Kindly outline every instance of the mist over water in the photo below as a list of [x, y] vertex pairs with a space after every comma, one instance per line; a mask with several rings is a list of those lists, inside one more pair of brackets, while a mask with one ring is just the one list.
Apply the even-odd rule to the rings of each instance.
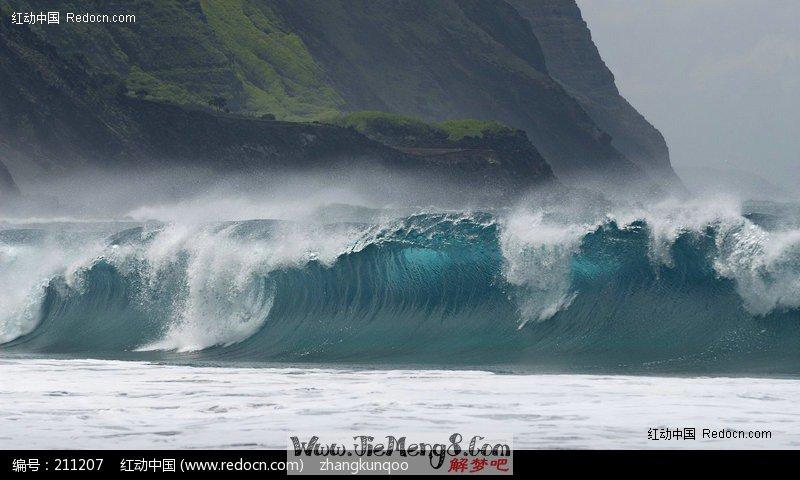
[[[760, 371], [794, 373], [800, 365], [794, 344], [800, 339], [800, 232], [794, 207], [774, 204], [750, 204], [730, 197], [657, 199], [649, 202], [609, 200], [593, 192], [554, 187], [538, 189], [502, 206], [457, 206], [457, 187], [435, 189], [398, 177], [384, 193], [374, 187], [390, 180], [354, 173], [346, 183], [312, 174], [262, 178], [186, 176], [176, 183], [154, 177], [116, 185], [108, 178], [67, 179], [61, 187], [36, 187], [58, 195], [62, 218], [6, 213], [0, 233], [0, 351], [16, 354], [60, 354], [172, 360], [343, 362], [507, 365], [558, 370]], [[30, 211], [46, 207], [30, 202]]]
[[[796, 448], [800, 443], [800, 192], [791, 153], [797, 152], [793, 102], [770, 103], [777, 93], [795, 99], [794, 77], [774, 74], [798, 58], [798, 43], [774, 36], [766, 20], [784, 7], [744, 17], [741, 9], [684, 2], [696, 35], [733, 22], [752, 24], [685, 51], [629, 40], [649, 37], [663, 19], [677, 20], [664, 38], [699, 43], [690, 25], [663, 5], [610, 9], [591, 2], [509, 0], [505, 2], [370, 2], [370, 8], [350, 8], [346, 2], [305, 2], [301, 12], [282, 0], [220, 6], [217, 2], [129, 2], [137, 22], [84, 25], [0, 24], [0, 385], [0, 446], [11, 448], [147, 448], [248, 449], [285, 448], [287, 436], [409, 435], [409, 441], [446, 442], [454, 432], [513, 441], [512, 448]], [[46, 2], [11, 2], [2, 11], [24, 10]], [[666, 444], [650, 439], [681, 430], [684, 435]], [[31, 469], [33, 455], [13, 466]]]

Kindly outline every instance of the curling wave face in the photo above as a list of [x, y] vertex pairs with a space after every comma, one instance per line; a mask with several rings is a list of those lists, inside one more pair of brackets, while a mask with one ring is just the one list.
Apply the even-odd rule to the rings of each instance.
[[178, 224], [138, 226], [107, 236], [94, 231], [69, 233], [17, 228], [0, 230], [0, 352], [15, 354], [57, 354], [190, 360], [379, 363], [501, 366], [555, 370], [634, 370], [799, 373], [800, 367], [800, 229], [770, 226], [729, 206], [672, 206], [577, 222], [551, 212], [521, 211], [492, 215], [484, 213], [428, 213], [372, 224], [345, 223], [326, 225], [260, 220], [186, 226]]

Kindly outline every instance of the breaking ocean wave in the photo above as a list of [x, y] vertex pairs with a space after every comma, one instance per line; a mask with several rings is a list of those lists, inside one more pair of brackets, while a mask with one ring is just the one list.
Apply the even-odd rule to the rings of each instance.
[[40, 225], [2, 227], [0, 240], [0, 353], [208, 360], [456, 365], [509, 365], [526, 368], [585, 370], [650, 369], [679, 372], [702, 371], [796, 373], [800, 365], [800, 230], [791, 222], [784, 228], [776, 217], [743, 213], [736, 205], [697, 203], [625, 211], [580, 221], [551, 212], [526, 209], [491, 213], [424, 213], [374, 222], [325, 224], [279, 220], [257, 220], [204, 224], [159, 223], [117, 226], [116, 230], [44, 228]]

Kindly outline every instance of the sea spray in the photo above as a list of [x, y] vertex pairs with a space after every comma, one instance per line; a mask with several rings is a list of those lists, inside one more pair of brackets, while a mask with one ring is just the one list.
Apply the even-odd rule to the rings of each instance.
[[547, 320], [560, 310], [568, 307], [578, 293], [572, 288], [571, 263], [573, 255], [577, 252], [581, 239], [589, 230], [587, 226], [548, 224], [544, 219], [544, 212], [516, 211], [501, 223], [500, 242], [504, 258], [503, 270], [505, 278], [509, 283], [517, 287], [514, 291], [514, 296], [519, 308], [520, 316], [520, 329], [529, 321], [537, 322]]
[[7, 342], [32, 331], [38, 324], [41, 304], [44, 298], [46, 289], [53, 278], [62, 277], [73, 285], [80, 279], [78, 272], [86, 262], [102, 250], [103, 245], [96, 235], [55, 234], [51, 232], [28, 229], [0, 231], [0, 343]]
[[[140, 356], [144, 358], [179, 358], [183, 355], [216, 360], [464, 363], [619, 368], [624, 365], [678, 370], [710, 368], [720, 362], [735, 371], [760, 365], [785, 372], [800, 368], [797, 289], [799, 274], [796, 230], [769, 230], [724, 207], [692, 212], [703, 207], [686, 204], [627, 216], [618, 212], [590, 221], [574, 222], [543, 210], [525, 209], [502, 213], [432, 212], [368, 223], [323, 224], [262, 220], [199, 224], [156, 224], [125, 230], [103, 241], [97, 251], [87, 248], [77, 269], [60, 266], [42, 276], [42, 294], [34, 298], [23, 330], [6, 321], [3, 351]], [[6, 283], [14, 275], [9, 252], [43, 248], [39, 242], [6, 239], [1, 275]]]

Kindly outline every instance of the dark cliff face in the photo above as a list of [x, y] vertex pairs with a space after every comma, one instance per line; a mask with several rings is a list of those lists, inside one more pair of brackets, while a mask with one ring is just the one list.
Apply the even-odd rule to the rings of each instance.
[[0, 26], [0, 145], [7, 167], [25, 177], [40, 172], [55, 174], [82, 164], [90, 158], [101, 158], [118, 153], [122, 147], [121, 140], [126, 130], [125, 122], [113, 105], [104, 99], [102, 83], [87, 76], [80, 67], [63, 60], [52, 46], [41, 40], [25, 27], [11, 26], [5, 20]]
[[490, 191], [495, 198], [510, 197], [517, 192], [524, 192], [531, 187], [554, 182], [554, 177], [551, 168], [528, 138], [526, 133], [493, 121], [459, 120], [448, 121], [436, 124], [383, 112], [369, 111], [343, 115], [332, 121], [339, 125], [348, 127], [395, 149], [423, 160], [430, 169], [440, 171], [442, 176], [451, 178], [475, 194], [476, 198]]
[[[374, 193], [385, 189], [380, 179], [400, 178], [424, 185], [450, 185], [488, 201], [507, 199], [526, 187], [552, 180], [552, 173], [538, 154], [518, 161], [514, 170], [491, 155], [473, 152], [468, 159], [458, 156], [442, 157], [403, 151], [370, 139], [353, 129], [322, 123], [277, 121], [135, 98], [115, 77], [88, 72], [82, 64], [62, 56], [58, 50], [23, 26], [12, 28], [2, 25], [0, 32], [0, 154], [9, 159], [12, 171], [21, 172], [24, 181], [58, 178], [62, 174], [93, 172], [120, 174], [156, 172], [162, 169], [192, 168], [224, 175], [268, 176], [273, 173], [298, 172], [337, 172], [347, 181], [347, 172], [369, 173], [376, 180], [369, 190]], [[0, 191], [16, 192], [16, 185], [0, 163]], [[424, 201], [439, 201], [439, 196], [417, 196]], [[536, 150], [524, 139], [529, 149]]]
[[281, 17], [285, 25], [299, 36], [345, 100], [344, 110], [383, 110], [435, 121], [451, 118], [472, 118], [497, 120], [525, 131], [559, 177], [594, 175], [619, 178], [637, 170], [611, 144], [609, 137], [599, 129], [578, 103], [547, 73], [540, 47], [527, 21], [503, 0], [390, 1], [386, 0], [269, 0], [271, 10]]
[[322, 161], [334, 156], [373, 156], [380, 159], [393, 151], [345, 129], [315, 124], [264, 121], [256, 118], [217, 114], [134, 98], [124, 92], [124, 85], [107, 75], [87, 73], [81, 64], [63, 57], [57, 49], [35, 35], [24, 26], [9, 27], [4, 22], [0, 27], [0, 119], [0, 144], [5, 148], [12, 169], [21, 171], [27, 176], [56, 175], [84, 168], [109, 169], [151, 168], [166, 160], [177, 165], [193, 164], [225, 170], [289, 165], [316, 157]]
[[618, 91], [613, 74], [603, 61], [591, 37], [591, 33], [574, 0], [508, 0], [530, 23], [543, 51], [550, 75], [562, 84], [572, 96], [576, 98], [600, 128], [611, 135], [613, 145], [629, 159], [644, 169], [651, 175], [670, 183], [678, 181], [671, 168], [667, 145], [661, 133], [646, 120]]
[[[184, 1], [136, 2], [86, 0], [81, 9], [137, 14], [137, 24], [89, 25], [84, 28], [36, 29], [63, 53], [81, 58], [92, 71], [117, 75], [144, 98], [202, 105], [211, 95], [224, 95], [234, 113], [270, 113], [283, 120], [318, 120], [336, 111], [383, 110], [435, 121], [463, 118], [497, 120], [524, 131], [560, 177], [588, 175], [614, 180], [638, 175], [638, 169], [613, 146], [610, 138], [563, 87], [548, 74], [547, 60], [528, 20], [504, 0], [244, 0], [229, 1], [223, 9], [217, 2]], [[11, 5], [37, 10], [53, 2], [14, 0]]]
[[[119, 95], [201, 109], [215, 96], [224, 97], [230, 111], [248, 116], [268, 114], [291, 122], [325, 120], [343, 111], [382, 110], [434, 121], [468, 118], [496, 120], [524, 131], [558, 177], [576, 183], [590, 177], [616, 186], [648, 182], [644, 170], [671, 173], [663, 138], [616, 93], [613, 78], [593, 49], [598, 64], [576, 62], [570, 50], [553, 49], [553, 44], [573, 42], [578, 8], [571, 2], [530, 2], [489, 0], [232, 0], [224, 4], [196, 0], [130, 1], [63, 1], [57, 4], [71, 10], [136, 14], [136, 24], [61, 25], [57, 28], [35, 27], [32, 33], [6, 27], [2, 35], [11, 39], [0, 54], [5, 61], [1, 94], [4, 110], [15, 112], [0, 118], [7, 141], [48, 171], [64, 167], [66, 157], [78, 165], [105, 157], [111, 163], [135, 162], [145, 154], [158, 156], [149, 123], [142, 123], [136, 102], [118, 102]], [[53, 8], [53, 2], [44, 0], [0, 0], [4, 10], [35, 11]], [[164, 125], [159, 133], [173, 138], [182, 149], [176, 126]], [[20, 165], [16, 155], [5, 155], [16, 178]], [[601, 79], [592, 87], [570, 79], [569, 71], [578, 78]], [[550, 35], [538, 29], [549, 22], [555, 25]], [[21, 61], [23, 72], [10, 67]], [[581, 22], [589, 47], [594, 48]]]
[[0, 161], [0, 197], [9, 196], [14, 196], [19, 194], [19, 191], [10, 173], [3, 163]]

